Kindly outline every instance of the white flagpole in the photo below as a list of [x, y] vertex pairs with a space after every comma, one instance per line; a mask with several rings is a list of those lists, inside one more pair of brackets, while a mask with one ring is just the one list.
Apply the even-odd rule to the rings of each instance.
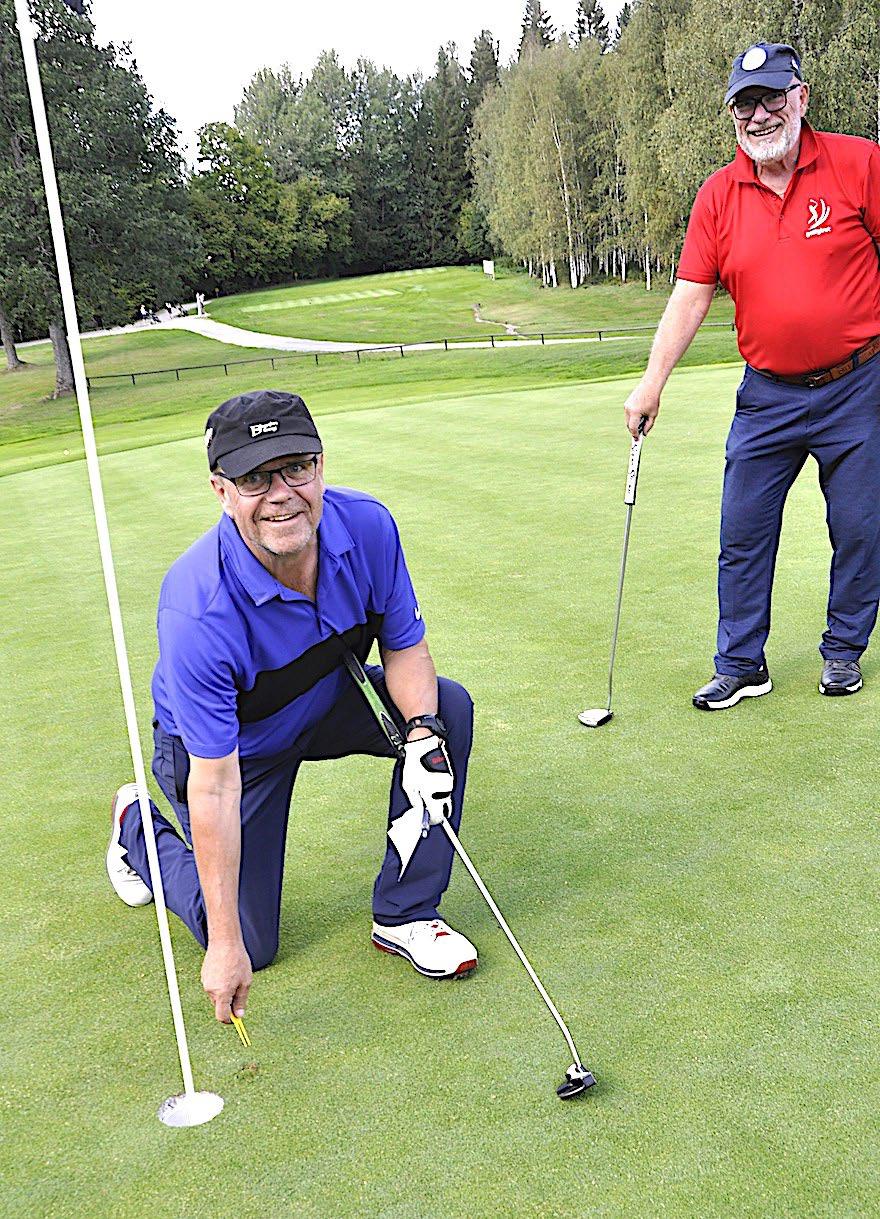
[[179, 1057], [185, 1091], [182, 1096], [169, 1098], [160, 1109], [159, 1117], [169, 1125], [194, 1125], [209, 1120], [224, 1107], [222, 1099], [215, 1094], [195, 1091], [176, 974], [138, 726], [101, 479], [68, 254], [47, 117], [35, 45], [35, 32], [25, 0], [15, 0], [15, 9], [37, 139], [68, 340], [85, 449], [86, 461], [128, 735], [146, 844], [153, 895]]

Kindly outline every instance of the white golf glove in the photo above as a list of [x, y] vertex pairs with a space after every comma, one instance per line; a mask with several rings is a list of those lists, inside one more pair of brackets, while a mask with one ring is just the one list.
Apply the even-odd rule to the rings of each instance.
[[429, 825], [438, 825], [451, 814], [454, 779], [451, 765], [444, 742], [434, 734], [427, 737], [408, 742], [404, 746], [404, 758], [402, 774], [402, 786], [412, 808], [422, 816], [424, 829]]

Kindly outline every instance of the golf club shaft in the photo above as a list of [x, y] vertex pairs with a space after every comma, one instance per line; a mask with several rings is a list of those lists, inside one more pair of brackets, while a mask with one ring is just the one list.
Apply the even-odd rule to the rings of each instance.
[[576, 1064], [583, 1065], [569, 1029], [542, 983], [535, 972], [497, 905], [485, 885], [448, 819], [444, 818], [442, 822], [443, 827], [452, 845], [518, 956], [564, 1036]]
[[625, 573], [633, 507], [632, 504], [627, 504], [623, 546], [619, 575], [618, 592], [610, 655], [606, 709], [610, 712], [612, 704], [612, 694], [613, 672], [615, 660], [621, 614]]
[[345, 665], [353, 679], [360, 688], [382, 729], [399, 757], [403, 758], [403, 738], [377, 690], [367, 675], [362, 664], [352, 651], [343, 643], [343, 657]]
[[[528, 960], [494, 900], [485, 885], [448, 819], [443, 817], [442, 825], [452, 845], [518, 956], [564, 1036], [576, 1065], [583, 1065], [567, 1025]], [[367, 702], [398, 756], [401, 760], [404, 755], [403, 741], [378, 693], [354, 653], [343, 643], [343, 659], [349, 672], [361, 690]]]
[[613, 674], [620, 620], [625, 573], [633, 506], [635, 505], [641, 451], [646, 417], [642, 417], [639, 424], [638, 433], [632, 440], [624, 499], [626, 507], [626, 515], [623, 547], [620, 567], [616, 610], [610, 655], [606, 709], [611, 712]]

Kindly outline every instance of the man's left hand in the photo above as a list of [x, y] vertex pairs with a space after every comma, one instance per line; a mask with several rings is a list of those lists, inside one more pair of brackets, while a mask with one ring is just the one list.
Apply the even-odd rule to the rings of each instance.
[[451, 812], [451, 800], [454, 778], [450, 761], [444, 743], [434, 734], [406, 742], [402, 776], [402, 786], [412, 807], [427, 814], [428, 822], [432, 825], [440, 824]]

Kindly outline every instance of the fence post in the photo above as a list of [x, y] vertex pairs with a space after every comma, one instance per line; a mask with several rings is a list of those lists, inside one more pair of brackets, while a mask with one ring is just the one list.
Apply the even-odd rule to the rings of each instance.
[[360, 349], [356, 349], [356, 355], [358, 364], [359, 363], [361, 362], [361, 353]]
[[494, 350], [495, 344], [495, 338], [494, 334], [491, 334], [490, 337], [491, 346]]
[[135, 375], [133, 372], [131, 375], [131, 381], [133, 386], [137, 385], [136, 384]]
[[598, 341], [602, 342], [602, 331], [600, 330], [597, 332], [598, 336]]
[[227, 364], [223, 364], [224, 369], [224, 373], [228, 376], [228, 368]]
[[545, 337], [544, 333], [541, 333], [541, 344], [545, 346]]
[[179, 368], [175, 368], [176, 379], [179, 383], [180, 379], [180, 374], [179, 376], [180, 371]]
[[448, 350], [448, 339], [444, 337], [444, 348], [447, 352]]
[[275, 359], [276, 358], [272, 357], [270, 358], [271, 366], [271, 367], [274, 372], [275, 368]]
[[404, 348], [402, 344], [401, 344], [399, 348], [400, 350], [401, 358], [405, 357], [404, 356]]
[[317, 367], [319, 363], [319, 356], [317, 352], [314, 353], [315, 357], [315, 361]]

